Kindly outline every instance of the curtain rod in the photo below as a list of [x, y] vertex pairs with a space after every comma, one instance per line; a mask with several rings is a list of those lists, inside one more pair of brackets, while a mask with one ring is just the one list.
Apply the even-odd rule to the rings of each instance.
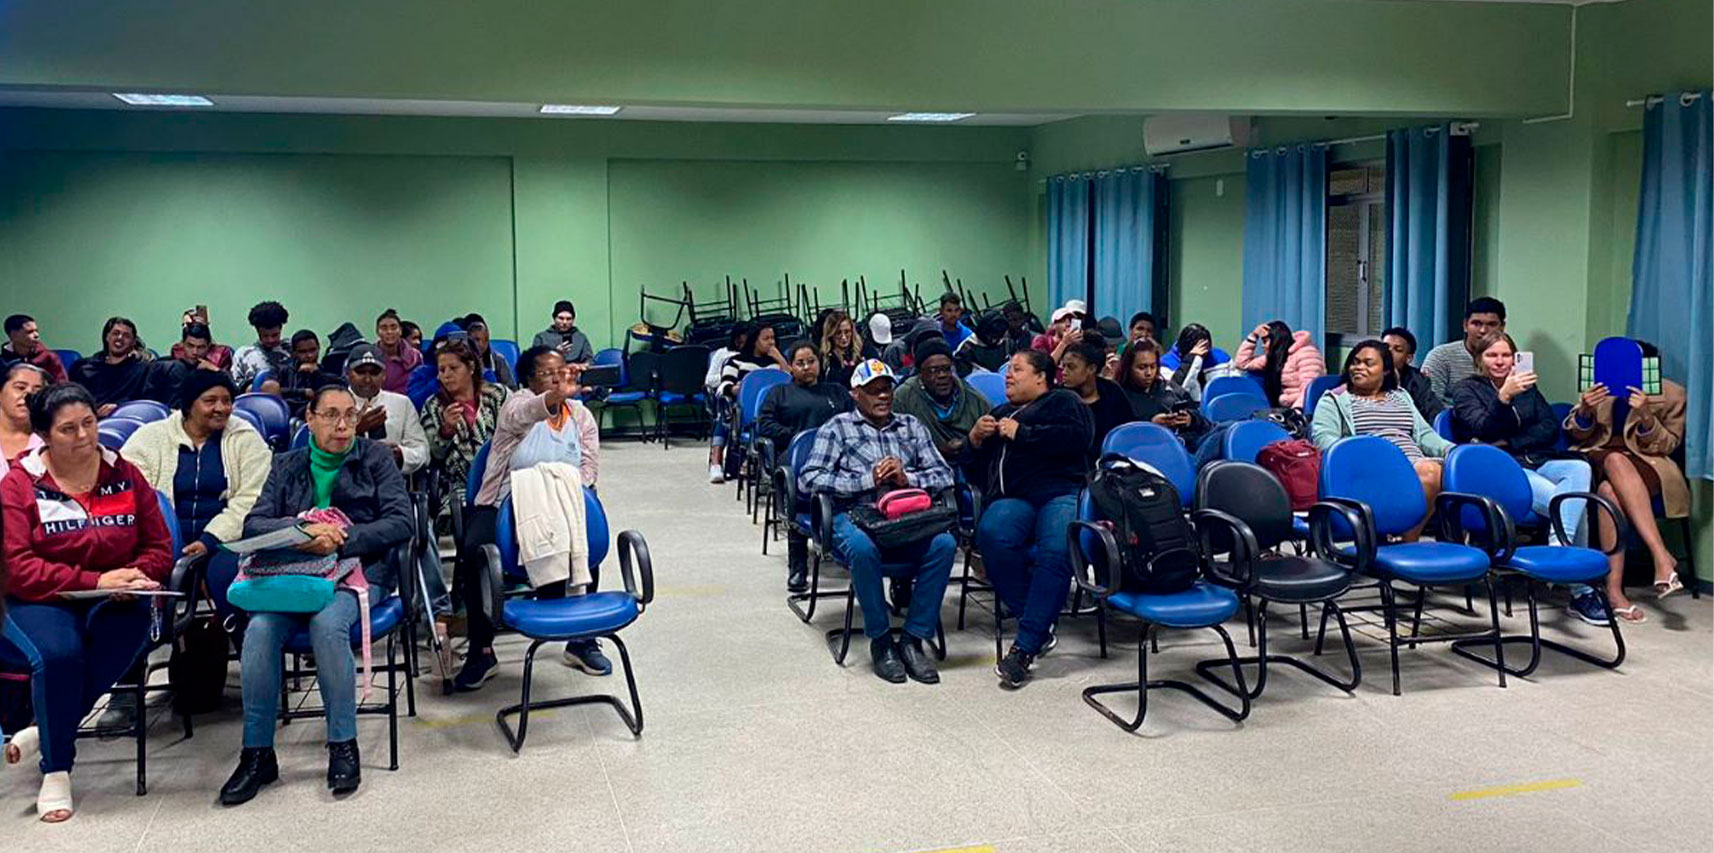
[[[1324, 144], [1330, 146], [1352, 144], [1364, 142], [1383, 140], [1387, 138], [1387, 133], [1380, 133], [1367, 135], [1330, 140], [1319, 144]], [[1453, 135], [1468, 135], [1480, 127], [1480, 122], [1451, 122], [1451, 126]], [[1439, 126], [1430, 126], [1424, 130], [1430, 134], [1439, 131]]]
[[[1624, 105], [1628, 108], [1643, 107], [1652, 107], [1665, 101], [1665, 96], [1657, 95], [1651, 95], [1644, 98], [1627, 100]], [[1701, 97], [1702, 93], [1695, 91], [1681, 93], [1679, 100], [1681, 104], [1687, 106]]]

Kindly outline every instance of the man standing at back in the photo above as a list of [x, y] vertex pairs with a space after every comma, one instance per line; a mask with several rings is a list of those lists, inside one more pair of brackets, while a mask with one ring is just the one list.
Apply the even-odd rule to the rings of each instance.
[[292, 355], [283, 344], [283, 328], [289, 318], [289, 312], [277, 301], [263, 301], [250, 308], [247, 319], [257, 335], [255, 342], [239, 347], [234, 356], [232, 372], [235, 383], [241, 391], [248, 391], [256, 376], [266, 371], [272, 371], [277, 377], [294, 369]]
[[1487, 335], [1504, 333], [1506, 324], [1506, 308], [1500, 300], [1489, 297], [1480, 297], [1469, 302], [1465, 312], [1463, 324], [1464, 335], [1462, 339], [1439, 345], [1430, 350], [1423, 362], [1421, 372], [1428, 377], [1434, 394], [1447, 406], [1451, 406], [1452, 389], [1460, 380], [1476, 374], [1476, 346]]
[[378, 348], [372, 344], [361, 344], [352, 349], [346, 363], [346, 379], [356, 399], [361, 418], [355, 428], [357, 436], [375, 440], [388, 446], [402, 473], [408, 476], [421, 469], [428, 462], [429, 452], [427, 437], [415, 408], [405, 395], [385, 390], [386, 362]]
[[8, 367], [12, 364], [21, 361], [26, 362], [42, 370], [46, 374], [50, 385], [68, 381], [66, 369], [56, 353], [42, 344], [36, 321], [28, 315], [16, 314], [7, 317], [4, 322], [4, 330], [7, 336], [7, 342], [0, 350], [0, 366]]
[[568, 364], [583, 364], [592, 361], [594, 353], [588, 337], [576, 327], [576, 313], [573, 302], [562, 300], [555, 304], [551, 327], [535, 335], [532, 347], [548, 347], [556, 350]]
[[[849, 568], [877, 676], [892, 683], [903, 683], [908, 677], [923, 683], [938, 683], [939, 675], [922, 645], [936, 633], [942, 601], [957, 546], [952, 534], [944, 532], [884, 555], [850, 516], [850, 509], [894, 489], [917, 488], [936, 494], [954, 485], [954, 474], [936, 450], [928, 430], [913, 416], [893, 413], [894, 374], [883, 362], [870, 358], [857, 366], [850, 382], [857, 411], [840, 414], [818, 428], [810, 456], [798, 475], [798, 487], [808, 494], [827, 492], [834, 498], [833, 547]], [[906, 564], [912, 592], [902, 642], [894, 642], [891, 633], [891, 616], [882, 582], [883, 563]]]

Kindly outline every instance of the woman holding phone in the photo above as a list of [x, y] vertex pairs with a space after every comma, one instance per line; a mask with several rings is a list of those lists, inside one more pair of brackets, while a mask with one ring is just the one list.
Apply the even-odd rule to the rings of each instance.
[[[1616, 395], [1599, 383], [1584, 393], [1563, 426], [1571, 435], [1574, 450], [1585, 455], [1599, 480], [1597, 491], [1617, 504], [1651, 553], [1654, 567], [1654, 592], [1657, 598], [1668, 597], [1684, 588], [1677, 571], [1677, 562], [1663, 542], [1654, 514], [1653, 500], [1660, 497], [1666, 518], [1684, 517], [1689, 511], [1689, 491], [1683, 473], [1671, 457], [1682, 442], [1685, 429], [1686, 391], [1681, 385], [1662, 379], [1660, 393], [1652, 396], [1635, 387], [1625, 389], [1629, 410], [1620, 427], [1615, 426]], [[1647, 618], [1623, 593], [1624, 553], [1609, 556], [1608, 595], [1618, 616], [1628, 623], [1641, 623]], [[1603, 549], [1612, 547], [1616, 531], [1604, 523], [1598, 531]], [[1658, 351], [1651, 343], [1639, 342], [1645, 356], [1658, 357]]]

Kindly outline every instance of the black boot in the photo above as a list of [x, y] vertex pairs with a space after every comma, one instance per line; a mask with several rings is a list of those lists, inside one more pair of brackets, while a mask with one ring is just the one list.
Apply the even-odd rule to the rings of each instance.
[[794, 531], [788, 534], [788, 572], [787, 587], [789, 593], [801, 593], [808, 590], [807, 566], [808, 558], [806, 541]]
[[270, 747], [242, 748], [238, 766], [221, 789], [219, 799], [222, 805], [233, 806], [247, 802], [255, 797], [263, 785], [278, 781], [278, 767], [275, 751]]
[[359, 786], [361, 779], [360, 760], [357, 741], [352, 740], [327, 744], [329, 755], [327, 779], [329, 789], [336, 795], [348, 794], [356, 790]]

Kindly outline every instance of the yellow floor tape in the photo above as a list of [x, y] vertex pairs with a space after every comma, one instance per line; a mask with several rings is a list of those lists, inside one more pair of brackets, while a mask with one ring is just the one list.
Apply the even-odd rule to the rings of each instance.
[[1451, 793], [1450, 800], [1470, 800], [1577, 787], [1583, 784], [1578, 779], [1559, 779], [1515, 785], [1502, 786]]

